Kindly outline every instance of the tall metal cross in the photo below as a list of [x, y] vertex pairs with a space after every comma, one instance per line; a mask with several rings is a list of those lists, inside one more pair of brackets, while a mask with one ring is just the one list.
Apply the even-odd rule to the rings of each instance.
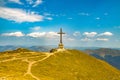
[[62, 28], [60, 28], [60, 32], [57, 33], [60, 34], [60, 43], [62, 43], [62, 34], [66, 34], [63, 32], [62, 33]]

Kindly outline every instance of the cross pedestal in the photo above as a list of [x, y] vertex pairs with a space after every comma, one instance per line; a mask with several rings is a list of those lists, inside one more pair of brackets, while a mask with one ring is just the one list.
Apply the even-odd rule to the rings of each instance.
[[59, 43], [58, 48], [60, 49], [64, 49], [64, 45], [61, 43]]

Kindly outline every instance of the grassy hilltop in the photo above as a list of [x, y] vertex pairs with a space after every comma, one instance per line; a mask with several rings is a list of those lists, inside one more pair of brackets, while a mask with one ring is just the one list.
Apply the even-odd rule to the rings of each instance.
[[33, 52], [33, 51], [21, 48], [19, 48], [19, 49], [11, 51], [8, 51], [0, 53], [0, 79], [11, 80], [119, 80], [120, 78], [120, 71], [113, 67], [107, 63], [103, 61], [90, 56], [80, 51], [76, 50], [60, 50], [53, 52], [55, 53], [43, 52]]

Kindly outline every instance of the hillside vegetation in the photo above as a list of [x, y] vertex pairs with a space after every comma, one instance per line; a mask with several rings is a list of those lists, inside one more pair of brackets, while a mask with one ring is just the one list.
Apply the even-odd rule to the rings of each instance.
[[80, 51], [76, 50], [59, 50], [52, 53], [46, 52], [34, 52], [29, 50], [23, 49], [18, 49], [13, 51], [8, 52], [0, 53], [0, 79], [11, 80], [119, 80], [120, 78], [120, 71], [113, 67], [107, 63], [103, 61], [90, 56]]

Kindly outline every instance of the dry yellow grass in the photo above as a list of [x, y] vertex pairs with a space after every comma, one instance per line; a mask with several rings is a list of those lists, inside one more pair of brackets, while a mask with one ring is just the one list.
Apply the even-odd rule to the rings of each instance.
[[5, 53], [0, 54], [0, 79], [4, 78], [7, 80], [119, 80], [120, 78], [120, 71], [105, 62], [90, 56], [80, 51], [76, 50], [64, 50], [60, 51], [60, 50], [53, 53], [52, 53], [34, 52], [27, 50], [20, 52], [20, 49], [19, 52], [15, 51], [14, 51], [13, 55], [11, 51], [11, 53]]

